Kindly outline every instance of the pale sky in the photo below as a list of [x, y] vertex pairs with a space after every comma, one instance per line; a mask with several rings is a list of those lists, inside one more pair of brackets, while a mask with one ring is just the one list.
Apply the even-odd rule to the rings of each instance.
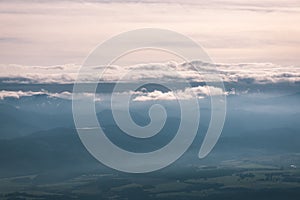
[[300, 1], [294, 0], [263, 0], [259, 1], [215, 0], [209, 1], [205, 0], [191, 1], [178, 0], [174, 1], [113, 1], [84, 1], [0, 1], [0, 64], [38, 65], [43, 66], [66, 64], [81, 64], [86, 56], [100, 43], [114, 35], [134, 29], [149, 27], [170, 29], [191, 37], [203, 47], [214, 61], [220, 63], [250, 63], [269, 62], [274, 64], [299, 66], [300, 60]]

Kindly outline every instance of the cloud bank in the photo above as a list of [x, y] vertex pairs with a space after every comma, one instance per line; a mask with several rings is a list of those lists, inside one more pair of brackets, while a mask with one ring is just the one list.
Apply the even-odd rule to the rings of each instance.
[[[195, 98], [201, 99], [209, 96], [222, 95], [234, 94], [234, 92], [226, 92], [219, 88], [214, 87], [210, 86], [198, 86], [196, 87], [190, 87], [180, 90], [170, 91], [164, 92], [159, 90], [155, 90], [150, 92], [145, 89], [138, 91], [126, 91], [119, 93], [115, 93], [116, 97], [121, 100], [125, 96], [131, 96], [133, 101], [143, 102], [144, 101], [156, 101], [179, 100], [187, 100]], [[50, 98], [59, 98], [63, 99], [72, 100], [72, 93], [66, 91], [59, 93], [52, 93], [45, 90], [37, 91], [14, 91], [2, 90], [0, 93], [0, 100], [7, 98], [12, 98], [19, 99], [23, 97], [28, 97], [33, 96], [44, 95]], [[94, 101], [110, 101], [110, 96], [106, 94], [102, 93], [92, 94], [94, 93], [81, 93], [75, 97], [82, 100], [86, 98], [94, 98]]]
[[[4, 90], [0, 91], [0, 100], [2, 100], [6, 98], [12, 98], [19, 99], [23, 97], [28, 97], [35, 96], [44, 95], [50, 98], [58, 98], [62, 99], [71, 100], [72, 98], [72, 93], [66, 91], [59, 93], [52, 93], [44, 90], [38, 91], [24, 91], [18, 90], [20, 91], [13, 91]], [[100, 95], [97, 94], [95, 95], [91, 93], [82, 93], [79, 95], [77, 95], [78, 100], [79, 99], [90, 98], [94, 98], [95, 101], [100, 101]]]
[[[205, 74], [218, 74], [224, 82], [232, 82], [236, 83], [241, 82], [260, 84], [289, 82], [290, 83], [300, 82], [300, 67], [292, 66], [283, 66], [270, 63], [249, 63], [227, 64], [218, 64], [204, 63], [200, 61], [193, 61], [189, 63], [178, 63], [174, 62], [162, 63], [152, 63], [127, 66], [119, 66], [115, 65], [107, 67], [99, 66], [88, 69], [84, 72], [82, 82], [97, 82], [99, 79], [101, 70], [105, 69], [105, 73], [99, 80], [103, 82], [114, 82], [118, 81], [125, 82], [131, 82], [152, 80], [175, 81], [182, 79], [193, 82], [205, 82], [203, 78]], [[39, 66], [5, 65], [1, 65], [0, 80], [3, 83], [12, 83], [35, 84], [39, 83], [48, 84], [71, 84], [75, 82], [79, 68], [80, 70], [80, 65], [72, 65], [62, 65], [45, 67]]]
[[[229, 94], [228, 92], [224, 92], [221, 88], [218, 88], [210, 86], [199, 86], [195, 87], [192, 87], [186, 88], [183, 90], [179, 90], [164, 92], [156, 90], [152, 92], [133, 92], [132, 94], [136, 96], [133, 99], [133, 101], [144, 101], [173, 100], [187, 100], [195, 98], [195, 97], [200, 99], [209, 96], [221, 95], [225, 95]], [[233, 95], [233, 92], [229, 93]]]
[[0, 91], [0, 99], [9, 98], [14, 98], [19, 99], [23, 97], [35, 96], [40, 95], [46, 95], [50, 97], [54, 97], [67, 99], [71, 99], [72, 94], [70, 92], [54, 93], [50, 93], [46, 91], [43, 90], [35, 92], [36, 91], [20, 91], [22, 90], [16, 91], [11, 91], [4, 90]]

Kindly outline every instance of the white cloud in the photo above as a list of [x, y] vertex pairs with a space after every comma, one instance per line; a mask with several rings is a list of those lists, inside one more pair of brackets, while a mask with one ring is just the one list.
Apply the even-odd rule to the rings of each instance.
[[27, 91], [26, 92], [22, 91], [9, 91], [4, 90], [0, 91], [0, 99], [3, 99], [8, 97], [20, 99], [18, 98], [26, 96], [41, 95], [46, 93], [42, 91], [39, 92]]
[[224, 95], [228, 94], [225, 92], [220, 88], [218, 88], [210, 86], [199, 86], [197, 87], [192, 87], [183, 89], [185, 90], [180, 90], [164, 92], [156, 90], [152, 92], [139, 92], [133, 93], [137, 96], [135, 97], [134, 97], [133, 101], [145, 101], [166, 100], [187, 100], [195, 98], [203, 98], [207, 96]]
[[[6, 98], [14, 98], [19, 99], [23, 97], [27, 97], [39, 95], [45, 95], [51, 98], [58, 98], [70, 100], [72, 99], [72, 93], [67, 91], [66, 91], [59, 93], [51, 93], [47, 91], [43, 90], [39, 91], [20, 91], [22, 90], [16, 91], [11, 91], [3, 90], [1, 91], [0, 92], [0, 99], [2, 100]], [[77, 98], [82, 99], [89, 97], [87, 98], [93, 98], [94, 96], [94, 94], [90, 93], [82, 93], [78, 95], [77, 94]], [[101, 99], [99, 95], [97, 94], [96, 93], [94, 100], [96, 101], [100, 101]]]
[[[131, 82], [152, 80], [169, 81], [177, 81], [181, 78], [185, 80], [196, 82], [203, 82], [206, 74], [217, 74], [226, 82], [243, 82], [247, 81], [251, 83], [261, 84], [262, 83], [295, 82], [300, 80], [300, 67], [292, 66], [284, 66], [268, 63], [249, 63], [227, 64], [216, 64], [204, 63], [200, 61], [195, 61], [188, 63], [177, 63], [173, 62], [165, 63], [152, 63], [127, 66], [110, 66], [106, 68], [104, 76], [101, 77], [101, 81], [114, 82], [116, 81]], [[80, 66], [76, 65], [66, 65], [43, 67], [34, 66], [8, 65], [0, 65], [1, 69], [0, 78], [3, 83], [63, 83], [74, 83]], [[85, 82], [93, 82], [98, 81], [101, 69], [105, 69], [100, 66], [86, 70], [82, 80]], [[194, 68], [195, 66], [199, 71]]]
[[1, 64], [0, 67], [1, 68], [0, 75], [0, 79], [5, 83], [22, 83], [26, 84], [31, 83], [49, 83], [47, 84], [56, 83], [72, 83], [76, 80], [77, 72], [80, 66], [72, 64], [61, 65], [49, 66], [28, 66], [9, 64], [11, 65], [5, 65]]
[[[144, 101], [167, 100], [188, 100], [196, 97], [200, 99], [209, 96], [222, 95], [226, 95], [230, 92], [226, 92], [219, 88], [208, 86], [198, 86], [196, 87], [190, 87], [180, 90], [164, 92], [156, 90], [149, 92], [145, 89], [138, 91], [126, 91], [119, 93], [114, 93], [118, 99], [122, 99], [122, 97], [129, 95], [133, 97], [133, 101]], [[62, 92], [58, 93], [52, 93], [44, 90], [38, 91], [14, 91], [2, 90], [0, 93], [0, 99], [2, 100], [6, 98], [14, 98], [19, 99], [23, 97], [26, 97], [40, 95], [45, 95], [51, 98], [58, 98], [70, 100], [72, 99], [72, 93], [67, 91]], [[110, 100], [110, 97], [103, 93], [99, 93], [95, 94], [91, 93], [81, 93], [75, 96], [78, 99], [94, 98], [94, 101], [105, 101]]]

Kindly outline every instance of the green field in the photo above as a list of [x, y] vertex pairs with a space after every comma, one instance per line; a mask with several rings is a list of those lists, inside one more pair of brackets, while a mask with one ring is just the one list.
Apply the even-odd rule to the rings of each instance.
[[278, 167], [270, 165], [265, 165], [248, 161], [243, 161], [228, 160], [217, 166], [191, 166], [179, 169], [165, 170], [158, 172], [147, 174], [133, 175], [121, 173], [99, 173], [75, 174], [56, 181], [51, 179], [51, 175], [43, 175], [39, 174], [24, 176], [4, 178], [0, 179], [0, 183], [1, 199], [5, 200], [20, 199], [82, 199], [203, 199], [207, 200], [228, 198], [233, 199], [283, 199], [288, 196], [288, 199], [299, 199], [300, 195], [300, 170], [295, 168], [287, 167]]

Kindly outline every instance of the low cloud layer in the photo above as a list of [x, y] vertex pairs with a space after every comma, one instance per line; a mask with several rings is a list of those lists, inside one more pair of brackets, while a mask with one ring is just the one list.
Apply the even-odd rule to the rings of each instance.
[[208, 86], [199, 86], [197, 87], [192, 87], [183, 89], [185, 90], [180, 90], [164, 92], [156, 90], [152, 92], [138, 92], [132, 93], [136, 96], [133, 99], [133, 101], [148, 101], [167, 100], [187, 100], [195, 98], [204, 98], [208, 96], [220, 95], [224, 95], [229, 94], [228, 92], [224, 92], [221, 88], [219, 88]]
[[[2, 100], [6, 98], [12, 98], [19, 99], [23, 97], [29, 97], [33, 96], [44, 95], [50, 98], [57, 98], [71, 100], [72, 98], [72, 93], [66, 91], [59, 93], [52, 93], [44, 90], [38, 91], [20, 91], [22, 90], [16, 91], [11, 91], [3, 90], [1, 91], [0, 92], [0, 100]], [[91, 93], [81, 93], [83, 94], [77, 95], [77, 98], [83, 99], [86, 98], [94, 98], [95, 101], [99, 101], [101, 100], [99, 95], [97, 94], [95, 95]]]
[[80, 67], [77, 65], [73, 65], [69, 64], [67, 65], [45, 66], [34, 66], [12, 65], [0, 65], [1, 70], [0, 75], [0, 79], [2, 83], [13, 83], [30, 84], [47, 83], [45, 84], [60, 83], [64, 84], [67, 83], [72, 83], [76, 80], [77, 71]]
[[26, 97], [40, 95], [46, 95], [50, 97], [54, 97], [66, 99], [70, 99], [72, 98], [72, 94], [70, 92], [54, 93], [50, 93], [46, 91], [43, 90], [35, 92], [36, 91], [9, 91], [4, 90], [0, 91], [0, 99], [9, 98], [14, 98], [19, 99], [23, 97]]
[[[122, 99], [122, 97], [127, 96], [131, 96], [133, 101], [153, 101], [176, 100], [187, 100], [195, 98], [200, 98], [198, 99], [204, 98], [209, 96], [222, 95], [234, 94], [234, 92], [226, 92], [219, 88], [214, 87], [210, 86], [199, 86], [195, 87], [189, 87], [182, 90], [169, 91], [165, 92], [156, 90], [150, 92], [145, 89], [138, 91], [125, 91], [121, 93], [115, 93], [115, 95], [118, 99]], [[45, 95], [51, 98], [58, 98], [70, 100], [72, 99], [72, 93], [66, 91], [59, 93], [52, 93], [44, 90], [38, 91], [12, 91], [2, 90], [0, 93], [0, 100], [7, 98], [12, 98], [19, 99], [23, 97], [28, 97], [32, 96]], [[87, 98], [94, 98], [95, 101], [105, 101], [110, 100], [110, 96], [106, 94], [102, 93], [98, 93], [94, 95], [93, 93], [82, 93], [76, 96], [76, 98], [84, 99]]]
[[[142, 64], [130, 66], [116, 66], [102, 67], [102, 66], [90, 68], [85, 71], [80, 82], [95, 82], [99, 80], [100, 72], [105, 69], [105, 73], [100, 79], [100, 81], [107, 82], [114, 82], [118, 81], [127, 82], [145, 81], [150, 80], [172, 81], [177, 81], [181, 79], [194, 82], [204, 82], [206, 74], [216, 74], [220, 76], [224, 82], [235, 82], [233, 83], [243, 82], [260, 84], [286, 82], [292, 83], [300, 81], [300, 67], [292, 66], [282, 66], [269, 63], [250, 63], [228, 64], [216, 64], [204, 63], [200, 61], [195, 61], [188, 63], [177, 63], [173, 62], [165, 63], [156, 63]], [[55, 83], [64, 84], [71, 84], [76, 81], [77, 73], [80, 68], [78, 65], [65, 65], [44, 67], [34, 66], [8, 65], [1, 65], [0, 81], [3, 83], [38, 83], [51, 84]]]

